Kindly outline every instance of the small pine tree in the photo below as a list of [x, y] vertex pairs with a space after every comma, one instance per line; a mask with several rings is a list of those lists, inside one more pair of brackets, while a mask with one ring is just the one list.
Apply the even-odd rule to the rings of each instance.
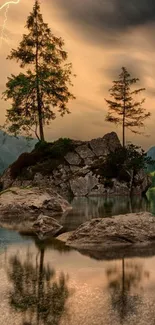
[[144, 127], [144, 120], [150, 116], [150, 112], [146, 113], [146, 110], [142, 106], [145, 100], [145, 99], [138, 101], [134, 100], [133, 96], [138, 94], [145, 90], [145, 88], [141, 88], [136, 90], [131, 90], [131, 86], [137, 83], [140, 80], [137, 78], [132, 78], [125, 67], [122, 67], [122, 70], [117, 81], [113, 81], [113, 87], [109, 90], [110, 94], [114, 99], [113, 101], [105, 99], [108, 105], [109, 109], [108, 113], [106, 117], [106, 121], [113, 123], [122, 125], [122, 140], [123, 148], [125, 145], [125, 131], [126, 127], [135, 133], [140, 133], [134, 129], [137, 128]]
[[[19, 46], [16, 51], [13, 49], [8, 57], [10, 60], [14, 59], [20, 62], [20, 67], [23, 68], [28, 67], [27, 71], [18, 75], [11, 75], [6, 85], [6, 90], [3, 94], [4, 100], [12, 99], [12, 107], [7, 110], [6, 119], [6, 125], [9, 125], [8, 130], [12, 133], [17, 134], [23, 131], [30, 134], [33, 130], [40, 140], [44, 141], [44, 126], [56, 117], [55, 113], [53, 109], [57, 107], [62, 117], [65, 113], [69, 113], [68, 105], [68, 101], [75, 98], [68, 88], [72, 85], [71, 81], [72, 71], [72, 65], [67, 63], [66, 62], [68, 56], [66, 51], [64, 51], [64, 41], [60, 38], [54, 36], [46, 23], [44, 23], [42, 15], [40, 11], [40, 4], [38, 0], [36, 0], [32, 12], [28, 17], [26, 27], [28, 30], [28, 35], [24, 34]], [[39, 126], [39, 137], [37, 132]]]

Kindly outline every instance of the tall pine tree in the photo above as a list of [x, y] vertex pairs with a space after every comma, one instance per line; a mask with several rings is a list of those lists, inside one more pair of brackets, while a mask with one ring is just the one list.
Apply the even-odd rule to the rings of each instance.
[[113, 86], [109, 91], [112, 98], [113, 96], [113, 100], [109, 100], [105, 99], [108, 105], [109, 109], [108, 113], [106, 117], [106, 121], [113, 123], [122, 125], [122, 140], [123, 148], [125, 145], [125, 139], [126, 141], [125, 132], [126, 128], [130, 129], [133, 133], [140, 133], [136, 128], [144, 127], [144, 120], [150, 116], [150, 112], [147, 113], [146, 110], [142, 107], [145, 99], [138, 101], [134, 100], [134, 95], [137, 95], [146, 89], [144, 88], [133, 90], [130, 88], [140, 80], [137, 78], [132, 78], [126, 68], [122, 66], [122, 70], [117, 81], [113, 81]]
[[[69, 113], [68, 104], [69, 100], [75, 98], [69, 89], [72, 84], [71, 80], [72, 74], [72, 65], [66, 62], [68, 56], [66, 51], [64, 49], [64, 41], [60, 38], [54, 36], [46, 23], [44, 23], [42, 15], [40, 11], [40, 4], [38, 0], [36, 0], [32, 12], [28, 17], [26, 27], [28, 30], [28, 34], [24, 34], [17, 50], [13, 49], [8, 57], [10, 60], [14, 59], [18, 62], [20, 62], [20, 67], [25, 69], [27, 67], [26, 72], [16, 75], [12, 75], [8, 79], [6, 86], [6, 91], [2, 94], [5, 100], [12, 99], [12, 106], [7, 110], [6, 119], [6, 124], [9, 125], [8, 130], [16, 135], [23, 131], [29, 134], [31, 134], [34, 130], [37, 137], [42, 141], [44, 141], [44, 126], [56, 117], [55, 109], [56, 107], [62, 116], [66, 113]], [[39, 126], [39, 136], [37, 131]]]

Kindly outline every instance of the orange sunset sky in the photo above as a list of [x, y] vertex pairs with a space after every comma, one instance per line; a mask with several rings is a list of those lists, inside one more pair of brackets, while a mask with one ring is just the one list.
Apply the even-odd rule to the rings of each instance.
[[[46, 136], [48, 140], [53, 140], [59, 137], [68, 137], [85, 140], [97, 137], [102, 137], [106, 132], [116, 131], [121, 137], [121, 128], [104, 121], [107, 109], [104, 99], [108, 97], [108, 90], [112, 84], [112, 80], [116, 79], [122, 66], [126, 66], [133, 77], [140, 77], [140, 83], [136, 86], [141, 86], [146, 88], [145, 94], [146, 100], [145, 106], [152, 114], [151, 118], [146, 121], [145, 133], [147, 137], [132, 134], [131, 132], [127, 132], [127, 140], [139, 145], [146, 149], [155, 144], [155, 103], [154, 99], [155, 95], [155, 55], [154, 51], [155, 45], [155, 2], [150, 0], [47, 0], [41, 0], [41, 9], [45, 22], [48, 22], [54, 34], [62, 37], [65, 41], [65, 48], [69, 55], [69, 61], [73, 63], [74, 73], [78, 76], [73, 80], [74, 86], [73, 91], [76, 97], [75, 101], [70, 102], [70, 108], [71, 114], [62, 118], [58, 116], [46, 129]], [[4, 91], [7, 78], [12, 73], [19, 73], [18, 63], [11, 61], [6, 61], [6, 57], [12, 48], [16, 48], [22, 37], [27, 16], [32, 9], [34, 2], [33, 0], [21, 0], [18, 5], [10, 4], [5, 31], [7, 38], [2, 41], [0, 49], [0, 92]], [[2, 100], [0, 102], [0, 125], [4, 124], [6, 108], [10, 105]], [[0, 13], [0, 26], [2, 27], [4, 20], [6, 7]], [[5, 0], [0, 0], [0, 7], [4, 4]]]

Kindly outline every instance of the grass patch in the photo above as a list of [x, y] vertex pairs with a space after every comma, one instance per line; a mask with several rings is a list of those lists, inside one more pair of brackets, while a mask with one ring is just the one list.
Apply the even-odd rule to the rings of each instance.
[[14, 194], [17, 194], [16, 191], [12, 190], [14, 189], [9, 188], [0, 192], [0, 196], [8, 192], [10, 192]]

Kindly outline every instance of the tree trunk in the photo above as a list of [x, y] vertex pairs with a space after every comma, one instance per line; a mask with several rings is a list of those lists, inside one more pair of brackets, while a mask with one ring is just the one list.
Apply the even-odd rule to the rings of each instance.
[[42, 249], [40, 251], [40, 260], [39, 269], [38, 286], [38, 295], [37, 312], [37, 325], [39, 325], [40, 321], [40, 315], [42, 303], [43, 289], [43, 271], [44, 259], [44, 255], [45, 251], [46, 250]]
[[123, 257], [122, 260], [122, 292], [124, 296], [125, 288], [125, 261]]
[[123, 257], [122, 262], [122, 299], [121, 303], [122, 301], [121, 308], [121, 324], [124, 324], [125, 308], [126, 299], [125, 294], [126, 296], [125, 289], [125, 260]]
[[37, 97], [38, 111], [39, 127], [40, 139], [41, 141], [45, 141], [44, 132], [43, 126], [42, 111], [42, 106], [40, 96], [39, 87], [39, 83], [38, 81], [37, 92]]
[[122, 143], [124, 149], [125, 146], [125, 111], [123, 114], [123, 140]]
[[122, 144], [124, 149], [125, 145], [125, 125], [126, 111], [126, 82], [125, 75], [124, 73], [124, 78], [123, 82], [124, 80], [124, 84], [123, 99], [123, 137], [122, 141], [123, 139], [122, 143], [123, 142]]
[[131, 178], [129, 187], [130, 191], [130, 198], [132, 196], [132, 192], [134, 177], [134, 172], [132, 169], [130, 173], [131, 174]]
[[41, 141], [45, 141], [43, 125], [42, 106], [42, 102], [40, 94], [39, 79], [39, 70], [38, 53], [39, 49], [38, 38], [38, 29], [37, 10], [36, 12], [36, 80], [37, 96], [37, 101], [38, 117], [39, 127], [40, 139]]

